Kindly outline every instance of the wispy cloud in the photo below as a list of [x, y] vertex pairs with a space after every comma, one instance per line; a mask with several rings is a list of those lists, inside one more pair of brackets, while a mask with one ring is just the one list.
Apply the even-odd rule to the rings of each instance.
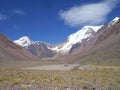
[[12, 11], [14, 14], [21, 15], [25, 15], [25, 12], [22, 10], [16, 9]]
[[7, 20], [7, 16], [1, 13], [0, 14], [0, 21], [2, 21]]
[[68, 10], [64, 11], [60, 11], [59, 14], [62, 20], [64, 20], [65, 24], [67, 24], [71, 26], [78, 26], [86, 24], [92, 24], [92, 25], [96, 24], [100, 24], [106, 21], [106, 18], [110, 13], [116, 6], [118, 2], [118, 0], [104, 0], [103, 2], [88, 4], [77, 6], [75, 6], [71, 8]]
[[[6, 12], [4, 12], [4, 14], [0, 12], [0, 21], [4, 21], [8, 19], [9, 18], [7, 17], [12, 18], [13, 15], [21, 15], [21, 16], [25, 15], [25, 12], [23, 10], [15, 9], [14, 10], [10, 10]], [[11, 15], [12, 15], [12, 16], [11, 17]]]

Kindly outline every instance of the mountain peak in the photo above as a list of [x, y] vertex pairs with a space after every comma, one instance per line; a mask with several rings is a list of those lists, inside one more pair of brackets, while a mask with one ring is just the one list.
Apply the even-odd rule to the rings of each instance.
[[27, 36], [23, 36], [19, 39], [31, 39]]
[[74, 44], [78, 43], [82, 43], [82, 40], [86, 39], [87, 40], [91, 38], [92, 36], [93, 38], [93, 35], [104, 25], [99, 25], [101, 26], [85, 26], [81, 29], [77, 31], [77, 32], [72, 34], [68, 36], [67, 41], [63, 43], [62, 48], [61, 45], [55, 46], [57, 47], [52, 48], [52, 50], [56, 50], [56, 51], [64, 53], [65, 51], [65, 53], [68, 52], [69, 52], [69, 51]]
[[114, 21], [114, 22], [119, 20], [120, 18], [119, 17], [115, 17], [112, 21]]
[[27, 46], [31, 45], [33, 42], [34, 41], [30, 40], [30, 38], [26, 36], [24, 36], [19, 39], [14, 41], [14, 43], [15, 43], [24, 47]]
[[112, 24], [113, 25], [120, 20], [120, 18], [119, 17], [115, 17], [109, 24], [109, 28]]
[[96, 33], [102, 26], [103, 28], [103, 25], [95, 26], [89, 26], [91, 25], [87, 26], [89, 25], [85, 26], [81, 29], [84, 30], [94, 30]]

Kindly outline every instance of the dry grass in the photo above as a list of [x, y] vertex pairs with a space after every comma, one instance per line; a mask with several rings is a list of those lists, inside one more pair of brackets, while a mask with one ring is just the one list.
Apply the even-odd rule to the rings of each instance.
[[84, 88], [88, 88], [85, 90], [119, 90], [120, 86], [120, 71], [119, 69], [103, 70], [79, 70], [57, 71], [47, 71], [29, 70], [13, 69], [9, 69], [1, 68], [0, 71], [0, 90], [42, 90], [55, 90], [56, 87], [57, 89], [58, 90], [66, 90], [66, 88], [72, 88], [72, 90], [76, 90], [76, 88], [80, 88], [77, 90], [84, 90]]

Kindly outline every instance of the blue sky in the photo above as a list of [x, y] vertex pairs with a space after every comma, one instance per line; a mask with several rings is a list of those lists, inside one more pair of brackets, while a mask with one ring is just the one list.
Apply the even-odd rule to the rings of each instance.
[[120, 14], [120, 10], [119, 12], [120, 6], [119, 0], [0, 0], [0, 33], [4, 34], [10, 38], [11, 40], [15, 40], [23, 36], [27, 36], [31, 38], [31, 39], [35, 41], [38, 40], [47, 42], [52, 43], [59, 43], [63, 41], [67, 38], [67, 36], [75, 32], [81, 28], [85, 25], [99, 25], [104, 24], [111, 20], [115, 17], [118, 16], [119, 18]]

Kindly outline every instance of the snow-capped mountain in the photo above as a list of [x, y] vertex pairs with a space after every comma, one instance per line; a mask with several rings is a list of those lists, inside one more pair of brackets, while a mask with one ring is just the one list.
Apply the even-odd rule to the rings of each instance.
[[119, 21], [120, 18], [119, 17], [115, 17], [109, 24], [108, 26], [110, 27], [110, 26], [115, 24], [115, 23]]
[[[68, 36], [67, 40], [64, 42], [57, 45], [52, 45], [44, 42], [38, 41], [34, 41], [30, 40], [27, 36], [22, 37], [19, 39], [14, 41], [14, 43], [15, 43], [24, 47], [33, 54], [38, 56], [41, 57], [43, 56], [41, 56], [43, 53], [44, 57], [46, 53], [48, 57], [49, 56], [51, 57], [55, 55], [55, 53], [67, 54], [70, 53], [71, 49], [73, 50], [77, 46], [81, 45], [84, 41], [87, 41], [91, 39], [98, 31], [102, 29], [102, 30], [106, 27], [110, 27], [117, 23], [118, 22], [120, 18], [118, 17], [117, 17], [112, 20], [112, 21], [105, 25], [93, 26], [85, 26], [81, 29], [74, 33]], [[42, 53], [42, 54], [39, 53], [43, 52]]]
[[72, 46], [77, 43], [82, 43], [82, 40], [88, 40], [93, 37], [93, 35], [104, 25], [99, 25], [101, 26], [85, 26], [81, 29], [79, 30], [75, 33], [68, 36], [67, 41], [64, 42], [64, 43], [50, 49], [57, 51], [57, 52], [68, 53]]
[[32, 41], [29, 37], [25, 36], [21, 37], [20, 39], [13, 41], [14, 43], [23, 47], [24, 47], [30, 52], [34, 55], [40, 57], [40, 58], [51, 57], [55, 55], [55, 54], [56, 53], [47, 47], [51, 45], [44, 42], [38, 41]]
[[[62, 54], [66, 53], [69, 53], [70, 49], [71, 51], [72, 45], [73, 47], [76, 43], [77, 45], [81, 43], [82, 43], [83, 40], [87, 40], [86, 41], [91, 39], [94, 35], [97, 31], [98, 33], [98, 29], [99, 30], [105, 25], [102, 25], [98, 26], [85, 26], [81, 29], [77, 31], [77, 32], [72, 34], [68, 36], [67, 40], [63, 43], [55, 47], [51, 48], [51, 49], [56, 51], [59, 52], [64, 53]], [[110, 23], [109, 22], [107, 26], [109, 27], [113, 25], [117, 22], [118, 22], [118, 21], [120, 18], [119, 17], [115, 17]]]
[[68, 53], [72, 46], [77, 43], [82, 43], [82, 40], [88, 40], [93, 37], [93, 35], [104, 25], [99, 25], [101, 26], [85, 26], [81, 29], [77, 31], [77, 32], [70, 35], [68, 37], [66, 41], [60, 44], [58, 44], [58, 45], [51, 48], [52, 47], [48, 47], [51, 46], [46, 44], [47, 43], [42, 42], [38, 41], [33, 41], [28, 38], [30, 37], [24, 36], [19, 39], [14, 41], [14, 43], [15, 43], [24, 47], [28, 49], [28, 47], [32, 45], [36, 45], [41, 46], [38, 44], [43, 44], [44, 43], [44, 45], [46, 45], [49, 50], [51, 50], [59, 52], [63, 54], [66, 53]]
[[33, 42], [34, 41], [30, 40], [30, 38], [26, 36], [24, 36], [19, 39], [14, 41], [14, 43], [15, 43], [21, 46], [26, 47], [32, 44]]
[[14, 40], [13, 42], [23, 47], [27, 47], [33, 44], [37, 44], [38, 45], [42, 43], [48, 46], [50, 46], [52, 45], [46, 42], [38, 41], [33, 41], [27, 36], [23, 36], [17, 40]]
[[[92, 42], [94, 41], [90, 41], [89, 43], [93, 42], [91, 43], [94, 44], [94, 45], [98, 43], [108, 37], [109, 37], [109, 34], [110, 36], [113, 32], [117, 31], [115, 32], [118, 33], [117, 29], [119, 28], [115, 25], [119, 23], [120, 23], [120, 18], [118, 17], [115, 18], [107, 24], [102, 27], [96, 35], [93, 35], [95, 36], [91, 39], [95, 38], [93, 39], [97, 41]], [[111, 30], [112, 28], [112, 32]], [[88, 42], [87, 41], [87, 43], [88, 43]], [[85, 46], [85, 43], [84, 44]], [[81, 45], [80, 46], [81, 48]], [[74, 47], [73, 48], [74, 50]], [[75, 49], [76, 49], [76, 48], [75, 47]], [[72, 50], [71, 49], [71, 51], [72, 51]]]

